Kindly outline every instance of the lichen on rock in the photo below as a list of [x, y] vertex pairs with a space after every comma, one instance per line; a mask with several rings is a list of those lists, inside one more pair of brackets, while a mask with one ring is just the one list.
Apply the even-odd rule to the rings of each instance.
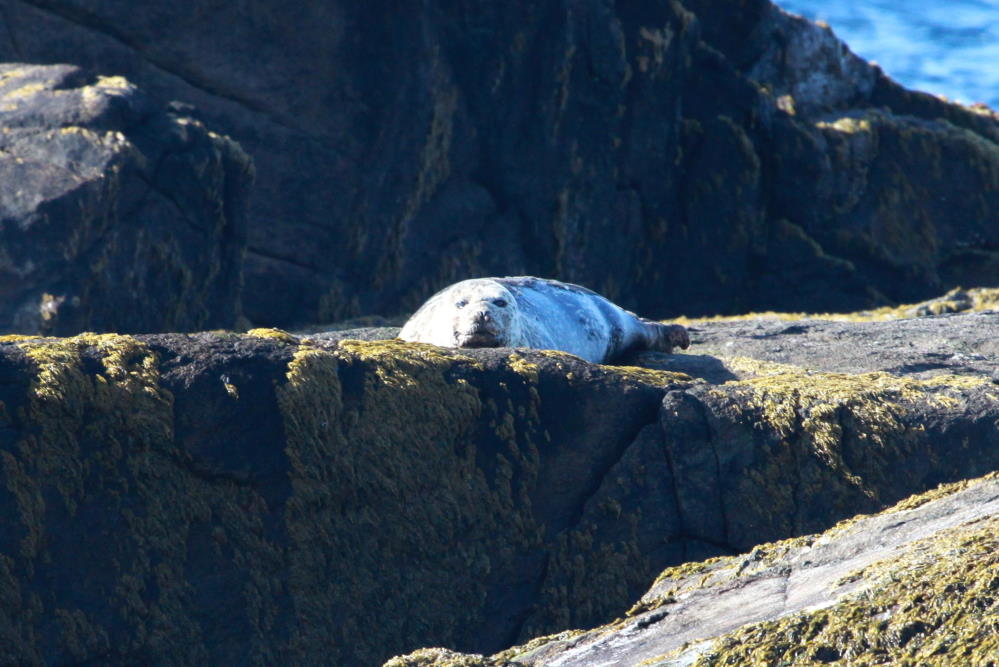
[[[47, 615], [60, 620], [45, 626], [46, 656], [83, 657], [97, 653], [129, 652], [149, 643], [148, 634], [168, 643], [184, 635], [189, 641], [180, 654], [191, 660], [200, 657], [199, 631], [184, 608], [190, 587], [183, 579], [184, 539], [176, 531], [177, 498], [185, 494], [165, 461], [173, 440], [172, 396], [159, 385], [158, 357], [145, 344], [129, 336], [84, 334], [70, 339], [23, 340], [15, 343], [36, 370], [25, 400], [14, 419], [23, 429], [15, 447], [2, 452], [6, 488], [17, 497], [17, 512], [11, 516], [12, 533], [3, 544], [5, 569], [20, 574], [8, 579], [7, 599], [20, 601], [9, 612], [20, 619], [5, 658], [33, 663], [42, 659], [32, 632]], [[114, 566], [91, 581], [71, 584], [79, 593], [107, 585], [105, 603], [126, 621], [127, 631], [111, 632], [99, 615], [85, 605], [76, 606], [33, 591], [32, 579], [59, 575], [50, 570], [52, 558], [61, 559], [66, 540], [79, 540], [73, 547], [85, 550], [81, 563], [102, 557], [101, 542], [112, 525], [131, 536], [117, 553]], [[65, 517], [75, 525], [64, 536], [49, 533], [52, 517]], [[20, 546], [13, 551], [6, 542], [16, 535]], [[158, 593], [153, 600], [148, 594], [153, 580]], [[136, 512], [135, 500], [145, 507]], [[193, 496], [186, 504], [192, 512]]]
[[[485, 401], [475, 383], [455, 371], [464, 367], [475, 374], [474, 360], [457, 355], [445, 355], [432, 346], [389, 341], [371, 342], [346, 340], [331, 349], [300, 346], [288, 368], [288, 382], [277, 391], [284, 422], [293, 491], [284, 512], [293, 547], [290, 580], [300, 632], [327, 626], [344, 605], [359, 611], [336, 625], [329, 647], [321, 649], [313, 638], [293, 640], [293, 645], [312, 646], [302, 658], [322, 661], [334, 655], [370, 663], [381, 648], [355, 640], [377, 621], [380, 636], [413, 642], [420, 633], [419, 617], [435, 617], [437, 609], [464, 606], [472, 616], [481, 613], [491, 577], [511, 566], [497, 542], [532, 545], [538, 537], [531, 521], [530, 503], [519, 495], [532, 465], [524, 456], [525, 424], [516, 417], [508, 424], [490, 419], [495, 437], [507, 442], [491, 454], [481, 436], [482, 421], [495, 407]], [[435, 635], [450, 638], [459, 626], [457, 619], [443, 625], [434, 621]], [[322, 557], [327, 566], [317, 568], [316, 557]], [[478, 462], [483, 457], [496, 456], [495, 462]], [[319, 555], [312, 545], [323, 544]]]
[[398, 656], [385, 663], [384, 667], [505, 667], [512, 663], [478, 655], [466, 654], [442, 648], [429, 648], [418, 650], [404, 656]]
[[766, 663], [821, 664], [842, 660], [858, 664], [988, 665], [999, 651], [999, 518], [985, 518], [972, 527], [962, 527], [928, 538], [900, 554], [871, 565], [852, 575], [863, 582], [857, 591], [829, 608], [792, 614], [781, 619], [750, 625], [717, 639], [692, 662], [685, 663], [697, 667]]

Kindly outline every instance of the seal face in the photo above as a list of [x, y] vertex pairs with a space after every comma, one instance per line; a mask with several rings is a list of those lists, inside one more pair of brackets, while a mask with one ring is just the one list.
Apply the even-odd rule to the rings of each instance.
[[521, 347], [562, 350], [596, 363], [609, 361], [630, 350], [649, 349], [670, 352], [676, 345], [685, 348], [690, 344], [684, 327], [646, 321], [619, 307], [600, 295], [578, 285], [525, 276], [516, 277], [471, 279], [454, 284], [435, 294], [407, 321], [399, 335], [402, 340], [429, 343], [444, 347], [478, 348], [483, 347]]
[[510, 346], [518, 337], [520, 315], [515, 297], [500, 283], [483, 281], [466, 281], [456, 285], [447, 292], [446, 299], [442, 299], [441, 311], [446, 313], [446, 306], [451, 305], [452, 345], [456, 347], [499, 347]]

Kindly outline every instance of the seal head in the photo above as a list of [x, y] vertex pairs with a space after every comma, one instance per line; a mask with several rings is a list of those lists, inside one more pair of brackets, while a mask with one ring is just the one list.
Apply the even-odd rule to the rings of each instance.
[[400, 335], [403, 340], [417, 340], [447, 347], [477, 348], [488, 347], [503, 347], [520, 345], [522, 318], [515, 295], [498, 281], [491, 279], [473, 279], [457, 283], [438, 293], [428, 301], [406, 325]]
[[510, 345], [511, 329], [516, 327], [519, 317], [517, 303], [513, 295], [501, 284], [490, 281], [477, 281], [473, 284], [460, 283], [449, 293], [453, 336], [453, 345], [457, 347], [503, 347]]

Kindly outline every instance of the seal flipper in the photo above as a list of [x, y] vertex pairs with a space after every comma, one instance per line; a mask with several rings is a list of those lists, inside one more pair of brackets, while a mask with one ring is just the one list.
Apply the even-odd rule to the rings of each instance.
[[690, 346], [689, 334], [684, 326], [673, 324], [663, 324], [646, 320], [642, 320], [647, 326], [646, 330], [648, 334], [647, 349], [660, 352], [671, 353], [675, 347], [686, 349]]

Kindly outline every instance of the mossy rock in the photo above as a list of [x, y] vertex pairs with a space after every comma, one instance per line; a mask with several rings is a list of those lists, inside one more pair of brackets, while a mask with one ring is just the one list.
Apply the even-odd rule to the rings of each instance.
[[443, 644], [482, 641], [499, 650], [518, 622], [496, 623], [492, 614], [556, 604], [535, 595], [552, 541], [573, 523], [589, 491], [642, 424], [654, 420], [664, 385], [693, 382], [675, 373], [592, 366], [570, 356], [492, 350], [472, 356], [401, 341], [304, 342], [283, 332], [132, 336], [86, 334], [69, 339], [8, 337], [0, 343], [3, 514], [9, 527], [0, 538], [3, 592], [10, 615], [0, 618], [5, 662], [36, 663], [83, 660], [99, 655], [116, 664], [140, 659], [168, 664], [240, 664], [277, 659], [307, 663], [372, 664], [434, 636]]
[[[517, 655], [497, 654], [519, 641], [622, 619], [660, 571], [676, 566], [659, 584], [709, 576], [714, 565], [682, 565], [751, 549], [761, 541], [799, 536], [947, 481], [971, 477], [999, 466], [992, 449], [999, 399], [988, 371], [993, 314], [975, 313], [889, 322], [775, 322], [770, 348], [855, 335], [876, 347], [905, 329], [916, 355], [945, 331], [982, 354], [964, 356], [963, 367], [902, 374], [871, 366], [858, 373], [808, 368], [767, 356], [637, 355], [634, 366], [594, 366], [565, 353], [525, 350], [452, 350], [394, 340], [359, 340], [345, 331], [330, 339], [267, 331], [137, 336], [84, 334], [73, 338], [6, 337], [0, 341], [0, 465], [0, 594], [9, 613], [0, 612], [1, 661], [28, 664], [79, 661], [240, 664], [259, 662], [372, 664], [427, 644], [449, 647], [418, 659], [467, 660], [448, 651], [485, 655], [483, 664], [544, 654], [541, 640]], [[713, 329], [756, 325], [718, 322], [692, 330], [696, 348], [709, 349]], [[859, 346], [823, 344], [815, 347], [856, 353], [851, 364], [869, 363]], [[765, 566], [783, 552], [773, 551], [747, 561], [745, 573]], [[653, 609], [694, 589], [682, 588], [643, 604]]]
[[[626, 618], [587, 632], [566, 632], [536, 640], [489, 657], [448, 654], [446, 660], [475, 659], [468, 664], [513, 664], [537, 667], [560, 664], [607, 664], [662, 667], [767, 664], [816, 665], [843, 662], [853, 664], [990, 665], [999, 649], [995, 621], [999, 600], [999, 545], [996, 538], [999, 479], [993, 474], [984, 478], [943, 486], [925, 495], [917, 495], [877, 515], [856, 517], [819, 534], [757, 546], [752, 552], [667, 569]], [[405, 661], [419, 655], [422, 665], [458, 664], [436, 660], [433, 653], [417, 653], [388, 664], [410, 664]]]

